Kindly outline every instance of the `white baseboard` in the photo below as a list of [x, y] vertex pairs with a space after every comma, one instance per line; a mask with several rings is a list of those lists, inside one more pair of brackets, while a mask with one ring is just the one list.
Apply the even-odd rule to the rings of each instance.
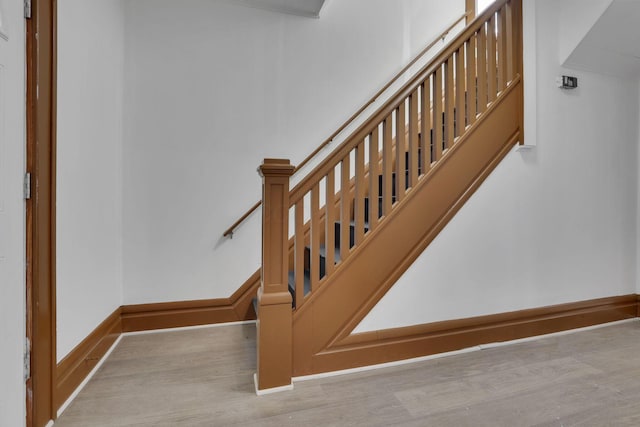
[[257, 373], [254, 373], [254, 383], [256, 395], [260, 396], [265, 395], [287, 391], [293, 390], [294, 387], [293, 382], [291, 384], [283, 386], [277, 387], [261, 390], [258, 389], [258, 386]]

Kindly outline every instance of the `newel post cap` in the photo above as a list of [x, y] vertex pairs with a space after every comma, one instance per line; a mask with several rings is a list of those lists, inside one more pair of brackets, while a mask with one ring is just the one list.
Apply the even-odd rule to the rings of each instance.
[[258, 172], [261, 177], [268, 176], [290, 176], [294, 173], [295, 167], [291, 165], [289, 159], [277, 159], [265, 158], [262, 164], [258, 168]]

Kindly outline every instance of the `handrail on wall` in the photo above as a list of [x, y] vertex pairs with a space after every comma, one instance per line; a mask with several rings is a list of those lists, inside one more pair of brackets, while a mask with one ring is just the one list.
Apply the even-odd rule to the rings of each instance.
[[[385, 85], [357, 111], [311, 153], [294, 168], [294, 174], [300, 170], [322, 150], [329, 144], [372, 104], [408, 70], [433, 47], [447, 36], [451, 30], [463, 20], [474, 15], [473, 11], [467, 11], [458, 18], [420, 52], [406, 65]], [[235, 230], [242, 223], [263, 203], [259, 200], [223, 233], [223, 237], [228, 237], [232, 238]]]

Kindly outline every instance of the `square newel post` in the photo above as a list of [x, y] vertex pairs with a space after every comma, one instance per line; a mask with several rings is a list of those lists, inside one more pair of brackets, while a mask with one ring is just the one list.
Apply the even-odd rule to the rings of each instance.
[[257, 364], [256, 389], [258, 393], [292, 388], [292, 298], [288, 288], [288, 236], [289, 214], [289, 179], [295, 169], [287, 159], [265, 159], [258, 170], [263, 179], [262, 218], [262, 256], [261, 285], [257, 295], [258, 305], [257, 338]]

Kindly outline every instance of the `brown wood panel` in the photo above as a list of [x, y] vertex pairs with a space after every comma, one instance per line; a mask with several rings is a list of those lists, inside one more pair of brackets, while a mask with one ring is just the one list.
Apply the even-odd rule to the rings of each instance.
[[625, 295], [504, 313], [370, 332], [349, 336], [334, 348], [314, 356], [313, 365], [317, 373], [395, 361], [462, 349], [482, 344], [506, 341], [628, 319], [636, 317], [637, 303], [637, 295]]
[[121, 314], [121, 309], [119, 307], [66, 356], [57, 365], [55, 404], [55, 408], [60, 408], [96, 365], [122, 333]]
[[312, 316], [314, 348], [326, 349], [347, 336], [443, 227], [518, 140], [519, 134], [519, 124], [517, 114], [517, 104], [521, 99], [518, 93], [523, 87], [518, 83], [511, 86], [500, 99], [492, 104], [488, 113], [478, 120], [452, 149], [449, 155], [435, 166], [431, 172], [412, 193], [412, 197], [397, 207], [389, 217], [385, 227], [379, 227], [353, 256], [334, 273], [330, 286], [325, 286], [312, 296], [312, 301], [294, 314], [294, 336], [299, 337], [295, 325], [306, 315]]

